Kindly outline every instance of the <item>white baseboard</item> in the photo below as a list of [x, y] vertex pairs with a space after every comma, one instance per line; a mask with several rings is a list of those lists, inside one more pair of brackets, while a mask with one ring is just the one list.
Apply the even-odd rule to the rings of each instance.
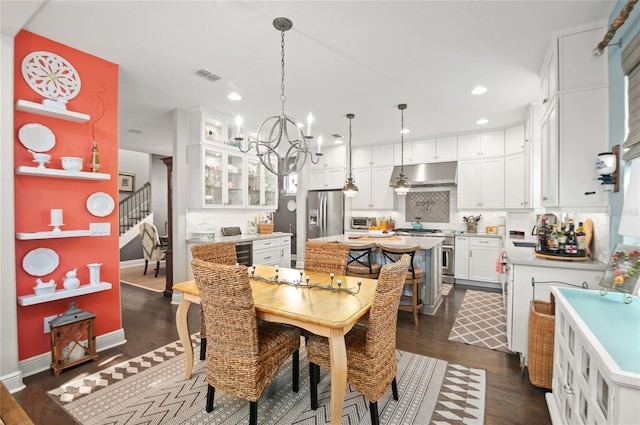
[[[51, 352], [48, 352], [20, 361], [19, 366], [24, 378], [46, 370], [50, 369], [51, 361]], [[96, 337], [96, 351], [100, 352], [126, 343], [123, 327], [118, 330]]]
[[26, 387], [24, 384], [22, 379], [23, 377], [22, 371], [19, 370], [10, 374], [0, 377], [0, 379], [11, 394], [20, 391]]

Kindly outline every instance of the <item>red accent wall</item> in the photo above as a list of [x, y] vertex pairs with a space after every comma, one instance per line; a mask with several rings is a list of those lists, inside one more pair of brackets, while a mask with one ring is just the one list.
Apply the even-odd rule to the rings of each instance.
[[[75, 301], [78, 308], [96, 314], [96, 336], [121, 329], [119, 273], [118, 210], [118, 65], [26, 31], [21, 31], [15, 38], [14, 98], [41, 103], [42, 97], [27, 84], [21, 73], [21, 64], [24, 57], [33, 51], [47, 51], [63, 57], [74, 67], [80, 76], [81, 88], [78, 95], [67, 103], [67, 110], [91, 115], [87, 123], [77, 123], [15, 110], [14, 127], [14, 166], [34, 166], [31, 155], [18, 139], [18, 131], [26, 123], [39, 123], [52, 130], [56, 138], [55, 146], [47, 153], [52, 155], [48, 168], [61, 169], [60, 156], [72, 156], [84, 158], [83, 171], [89, 171], [92, 145], [92, 126], [103, 110], [98, 94], [101, 90], [105, 109], [104, 115], [95, 125], [95, 136], [98, 142], [103, 172], [111, 175], [111, 179], [105, 181], [81, 180], [19, 175], [15, 175], [15, 232], [37, 232], [50, 230], [50, 209], [63, 208], [64, 230], [89, 230], [89, 223], [110, 222], [112, 227], [110, 236], [30, 240], [15, 240], [17, 296], [32, 295], [37, 277], [29, 275], [22, 267], [23, 257], [31, 250], [42, 247], [54, 250], [60, 258], [59, 266], [50, 274], [42, 277], [43, 282], [55, 279], [58, 289], [63, 288], [63, 278], [68, 271], [78, 267], [78, 276], [82, 285], [89, 283], [89, 271], [86, 265], [90, 263], [102, 263], [100, 281], [110, 282], [113, 286], [111, 290], [28, 306], [19, 306], [17, 311], [19, 346], [19, 359], [23, 360], [50, 351], [49, 335], [43, 332], [43, 317], [59, 314], [67, 310], [71, 301]], [[106, 217], [96, 217], [87, 210], [86, 199], [95, 192], [106, 192], [116, 201], [114, 211]]]

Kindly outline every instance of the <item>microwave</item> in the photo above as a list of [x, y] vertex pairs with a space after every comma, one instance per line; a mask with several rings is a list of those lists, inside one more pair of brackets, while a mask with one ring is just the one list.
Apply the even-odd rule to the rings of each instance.
[[351, 220], [351, 229], [365, 229], [365, 230], [372, 226], [373, 220], [373, 218], [369, 217], [352, 217]]

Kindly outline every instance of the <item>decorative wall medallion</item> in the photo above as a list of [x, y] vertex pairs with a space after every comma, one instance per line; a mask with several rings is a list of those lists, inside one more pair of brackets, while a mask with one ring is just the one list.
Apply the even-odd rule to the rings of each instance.
[[21, 68], [23, 77], [29, 86], [37, 93], [45, 98], [42, 103], [45, 105], [66, 109], [66, 105], [67, 101], [77, 96], [81, 87], [81, 83], [79, 75], [73, 66], [65, 59], [53, 53], [42, 51], [37, 51], [29, 54], [23, 59]]

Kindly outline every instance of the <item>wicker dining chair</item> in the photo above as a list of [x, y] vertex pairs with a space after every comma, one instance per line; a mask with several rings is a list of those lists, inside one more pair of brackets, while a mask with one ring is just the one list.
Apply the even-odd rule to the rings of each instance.
[[[195, 245], [191, 247], [192, 258], [218, 264], [233, 265], [237, 264], [237, 257], [235, 243], [233, 242], [217, 242], [219, 243], [214, 243]], [[200, 310], [201, 322], [200, 337], [201, 339], [200, 360], [204, 360], [206, 357], [207, 340], [206, 335], [206, 322], [202, 306]]]
[[277, 371], [291, 354], [293, 357], [293, 392], [299, 391], [299, 356], [300, 334], [297, 328], [263, 321], [257, 319], [249, 276], [246, 265], [222, 265], [194, 259], [191, 264], [201, 299], [207, 322], [215, 325], [208, 328], [207, 368], [206, 379], [208, 386], [206, 405], [206, 412], [212, 412], [216, 389], [250, 401], [250, 425], [257, 425], [257, 401]]
[[[396, 348], [396, 325], [399, 301], [404, 285], [405, 277], [410, 264], [410, 255], [403, 255], [399, 261], [383, 266], [379, 276], [376, 292], [366, 325], [358, 322], [345, 337], [347, 357], [347, 381], [369, 401], [372, 425], [379, 424], [377, 403], [391, 384], [394, 400], [399, 400], [395, 375], [397, 371]], [[326, 369], [330, 368], [330, 352], [327, 338], [311, 334], [307, 343], [311, 388], [311, 409], [316, 410], [318, 406], [317, 391], [321, 366]]]
[[349, 250], [346, 276], [349, 276], [365, 278], [377, 279], [379, 275], [382, 265], [376, 262], [374, 257], [377, 251], [377, 245], [373, 242], [365, 244], [360, 243], [348, 244]]
[[304, 264], [304, 270], [310, 272], [333, 273], [337, 275], [345, 275], [347, 268], [347, 260], [349, 249], [347, 244], [339, 242], [329, 242], [307, 241], [305, 245]]
[[418, 326], [418, 314], [421, 314], [421, 310], [423, 303], [420, 295], [420, 291], [424, 277], [424, 270], [415, 265], [416, 260], [415, 257], [420, 251], [419, 245], [406, 246], [402, 246], [379, 244], [385, 263], [397, 261], [401, 256], [405, 254], [409, 255], [411, 260], [408, 272], [406, 273], [405, 285], [411, 287], [411, 295], [406, 295], [403, 293], [399, 307], [400, 310], [412, 312], [414, 324]]

